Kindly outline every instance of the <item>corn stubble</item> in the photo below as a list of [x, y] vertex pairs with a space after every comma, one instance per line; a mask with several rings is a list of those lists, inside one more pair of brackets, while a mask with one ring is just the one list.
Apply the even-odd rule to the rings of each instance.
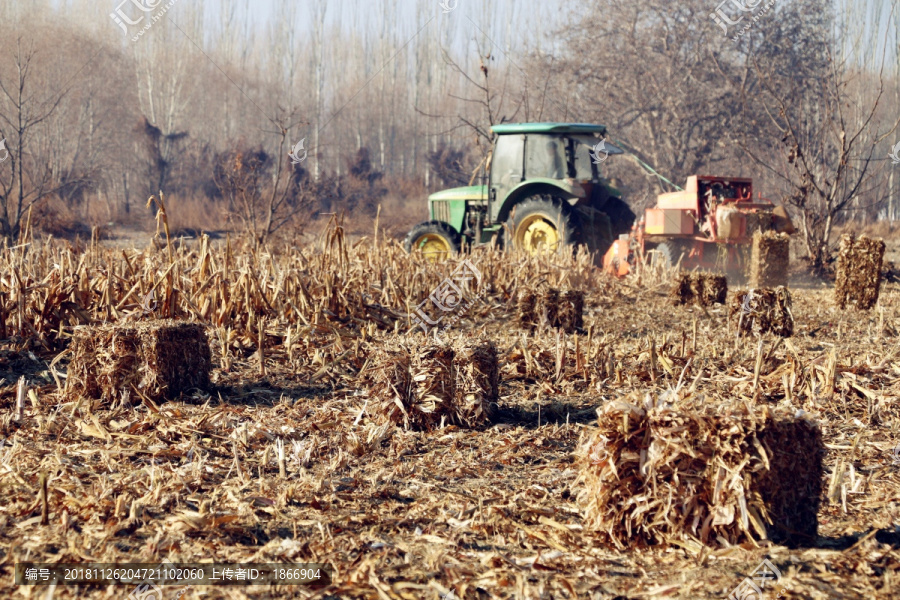
[[[481, 250], [471, 256], [482, 275], [481, 285], [464, 289], [468, 300], [482, 294], [450, 328], [426, 337], [408, 316], [458, 266], [405, 255], [398, 244], [380, 239], [346, 240], [337, 222], [312, 243], [257, 247], [234, 240], [160, 243], [141, 251], [42, 244], [0, 251], [0, 373], [0, 551], [8, 564], [25, 561], [188, 562], [198, 556], [222, 562], [329, 562], [336, 568], [333, 586], [311, 594], [343, 598], [415, 598], [453, 594], [460, 598], [591, 597], [724, 597], [766, 558], [781, 568], [784, 582], [795, 597], [890, 598], [900, 577], [900, 549], [891, 543], [900, 473], [890, 454], [899, 442], [900, 363], [895, 352], [900, 314], [897, 286], [883, 283], [877, 313], [838, 312], [827, 291], [797, 290], [761, 294], [773, 311], [791, 315], [793, 337], [782, 338], [763, 305], [749, 305], [751, 343], [735, 343], [735, 315], [713, 301], [702, 315], [667, 299], [675, 273], [643, 270], [621, 282], [599, 274], [588, 255], [535, 257]], [[167, 320], [203, 328], [211, 345], [209, 389], [188, 381], [178, 398], [138, 402], [137, 393], [168, 386], [148, 376], [150, 350], [141, 353], [139, 336], [117, 334]], [[519, 327], [521, 297], [544, 289], [583, 291], [582, 328], [542, 328], [549, 308]], [[53, 598], [104, 597], [106, 590], [58, 586]], [[229, 588], [189, 589], [187, 599], [226, 597]], [[305, 590], [274, 587], [260, 593], [272, 598], [292, 598]], [[828, 543], [790, 550], [816, 531]], [[20, 591], [3, 577], [0, 594], [11, 597]], [[85, 402], [82, 397], [105, 391], [110, 402]], [[567, 311], [564, 291], [556, 300], [556, 316]]]

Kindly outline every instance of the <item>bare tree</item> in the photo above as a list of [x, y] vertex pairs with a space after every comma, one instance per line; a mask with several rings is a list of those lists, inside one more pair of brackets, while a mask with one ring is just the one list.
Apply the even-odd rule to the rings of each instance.
[[219, 156], [215, 169], [215, 183], [234, 207], [234, 214], [241, 223], [243, 230], [259, 244], [265, 244], [270, 236], [298, 218], [300, 214], [309, 213], [313, 203], [313, 196], [303, 189], [303, 182], [306, 177], [305, 171], [289, 157], [290, 143], [288, 137], [297, 124], [289, 124], [287, 118], [271, 120], [278, 130], [272, 132], [277, 138], [276, 150], [272, 156], [262, 149], [230, 151]]
[[54, 185], [56, 179], [50, 162], [47, 158], [47, 149], [39, 146], [37, 133], [39, 129], [58, 109], [66, 91], [57, 92], [42, 101], [31, 90], [30, 81], [36, 53], [32, 44], [25, 50], [21, 36], [17, 41], [14, 59], [15, 73], [11, 83], [0, 78], [0, 90], [5, 98], [0, 107], [0, 140], [6, 141], [8, 155], [0, 167], [0, 233], [8, 245], [19, 237], [24, 216], [35, 203], [45, 197], [55, 193], [67, 185], [75, 185], [79, 182], [73, 178], [62, 185]]
[[[764, 120], [761, 129], [745, 128], [740, 142], [746, 153], [759, 165], [782, 182], [786, 190], [785, 202], [796, 210], [807, 255], [813, 269], [819, 270], [829, 261], [832, 232], [841, 215], [853, 208], [872, 208], [880, 197], [873, 190], [874, 178], [884, 161], [878, 152], [884, 140], [898, 130], [900, 119], [879, 119], [886, 93], [884, 72], [885, 56], [879, 58], [880, 72], [871, 73], [856, 65], [833, 37], [833, 22], [816, 2], [796, 2], [790, 9], [782, 12], [778, 28], [769, 32], [769, 47], [748, 62], [748, 72], [739, 85], [746, 111]], [[764, 139], [780, 140], [780, 144], [759, 145], [759, 132], [764, 132]], [[798, 53], [792, 55], [782, 50], [789, 47]]]

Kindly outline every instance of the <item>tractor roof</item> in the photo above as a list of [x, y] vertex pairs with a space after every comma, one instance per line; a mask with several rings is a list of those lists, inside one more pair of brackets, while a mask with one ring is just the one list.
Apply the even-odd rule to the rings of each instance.
[[605, 135], [607, 131], [606, 127], [602, 125], [579, 123], [555, 123], [545, 122], [543, 123], [507, 123], [495, 125], [491, 128], [492, 132], [498, 135], [539, 133], [544, 134], [595, 134]]

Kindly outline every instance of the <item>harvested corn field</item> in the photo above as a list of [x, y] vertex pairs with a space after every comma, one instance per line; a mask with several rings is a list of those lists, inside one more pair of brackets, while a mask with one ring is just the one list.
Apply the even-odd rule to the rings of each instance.
[[[885, 283], [872, 311], [841, 311], [828, 289], [756, 290], [748, 305], [750, 315], [790, 312], [792, 333], [754, 318], [738, 339], [732, 306], [671, 306], [674, 272], [613, 279], [594, 268], [588, 257], [536, 257], [485, 250], [468, 257], [481, 276], [458, 286], [466, 302], [437, 295], [463, 258], [433, 263], [377, 236], [349, 243], [338, 226], [307, 246], [246, 247], [234, 242], [115, 251], [94, 244], [79, 252], [53, 243], [3, 251], [0, 257], [0, 327], [5, 332], [0, 393], [0, 566], [4, 598], [23, 594], [11, 581], [14, 562], [326, 563], [334, 569], [330, 586], [191, 587], [181, 598], [518, 598], [726, 598], [766, 561], [776, 568], [782, 598], [892, 598], [900, 579], [900, 378], [900, 287]], [[123, 598], [130, 587], [56, 586], [52, 598]], [[423, 332], [415, 312], [425, 302], [442, 302], [448, 318]], [[180, 355], [190, 371], [173, 372], [164, 361]]]

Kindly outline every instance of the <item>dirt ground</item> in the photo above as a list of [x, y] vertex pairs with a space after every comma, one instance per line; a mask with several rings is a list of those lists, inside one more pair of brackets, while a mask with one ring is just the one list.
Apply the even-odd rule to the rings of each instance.
[[[516, 326], [513, 302], [500, 291], [478, 303], [446, 336], [473, 335], [497, 342], [501, 358], [500, 400], [492, 423], [472, 430], [452, 426], [426, 433], [379, 425], [358, 376], [370, 352], [398, 335], [388, 331], [341, 330], [335, 343], [354, 351], [347, 360], [324, 360], [315, 369], [300, 368], [281, 346], [266, 350], [265, 375], [251, 350], [223, 364], [221, 343], [213, 337], [213, 388], [174, 401], [110, 407], [64, 396], [55, 382], [67, 362], [9, 347], [0, 357], [0, 574], [0, 596], [12, 598], [127, 598], [134, 588], [124, 586], [17, 586], [12, 583], [15, 562], [133, 562], [326, 563], [333, 569], [333, 583], [327, 587], [247, 586], [165, 587], [162, 600], [173, 598], [559, 599], [727, 598], [766, 559], [782, 574], [761, 598], [900, 599], [900, 450], [900, 293], [898, 285], [885, 285], [878, 308], [868, 312], [837, 310], [828, 289], [808, 285], [794, 291], [795, 336], [786, 342], [766, 336], [758, 390], [752, 389], [758, 342], [736, 338], [722, 305], [705, 310], [670, 304], [665, 283], [608, 280], [588, 292], [584, 332], [572, 336], [545, 329], [530, 334]], [[674, 388], [679, 377], [696, 378], [696, 396], [709, 402], [733, 400], [804, 410], [820, 423], [827, 450], [818, 539], [808, 547], [790, 548], [763, 543], [712, 549], [691, 543], [621, 552], [607, 546], [585, 526], [574, 453], [581, 439], [595, 429], [595, 409], [630, 394], [657, 396]], [[620, 375], [604, 379], [591, 364], [595, 349], [613, 347]], [[35, 394], [27, 399], [24, 420], [15, 422], [16, 381], [22, 374]], [[648, 375], [650, 340], [674, 369]], [[48, 524], [42, 525], [41, 473], [48, 475]], [[278, 440], [285, 445], [285, 473], [279, 473]], [[787, 383], [787, 364], [798, 365], [797, 379]]]

